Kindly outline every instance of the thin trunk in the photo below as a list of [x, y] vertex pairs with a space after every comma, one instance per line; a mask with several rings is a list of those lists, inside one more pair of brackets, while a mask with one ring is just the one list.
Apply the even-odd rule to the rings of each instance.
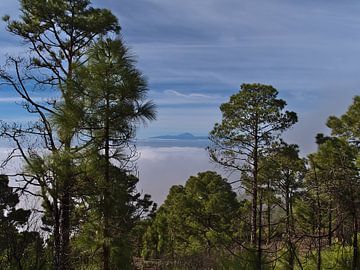
[[255, 139], [253, 153], [253, 180], [252, 191], [253, 195], [252, 200], [252, 214], [251, 235], [251, 244], [255, 247], [257, 243], [257, 217], [258, 213], [257, 212], [258, 192], [258, 139], [257, 135], [258, 131], [257, 129], [257, 125], [256, 124], [255, 131]]
[[17, 263], [17, 269], [19, 270], [23, 270], [21, 262], [21, 259], [19, 258], [16, 259]]
[[257, 209], [257, 198], [258, 194], [257, 179], [257, 175], [254, 171], [253, 178], [253, 185], [252, 190], [253, 194], [252, 201], [252, 215], [251, 234], [251, 242], [253, 246], [256, 246], [257, 240], [257, 214], [258, 216]]
[[[256, 265], [258, 270], [262, 270], [262, 265], [261, 242], [262, 238], [261, 233], [261, 227], [258, 227], [257, 220], [258, 213], [257, 209], [258, 197], [258, 154], [258, 116], [256, 115], [254, 130], [255, 137], [254, 137], [253, 160], [253, 185], [252, 190], [253, 194], [252, 207], [252, 233], [251, 242], [253, 247], [257, 249], [257, 256]], [[261, 208], [259, 214], [259, 220], [258, 222], [261, 226], [261, 214], [262, 210]], [[259, 236], [257, 236], [257, 232], [259, 229]], [[262, 202], [260, 202], [260, 207], [262, 208], [261, 205]]]
[[[68, 160], [64, 165], [66, 169], [67, 173], [64, 179], [60, 179], [63, 181], [62, 186], [60, 198], [60, 222], [59, 226], [60, 236], [60, 270], [69, 270], [73, 269], [72, 264], [70, 258], [71, 250], [70, 245], [70, 241], [71, 223], [70, 225], [72, 188], [73, 182], [72, 167], [71, 160]], [[72, 52], [73, 40], [71, 35], [70, 41], [70, 45], [68, 65], [67, 79], [66, 84], [66, 91], [70, 93], [73, 91], [73, 69], [72, 65], [73, 57]], [[64, 150], [67, 154], [71, 152], [71, 146], [72, 134], [67, 134], [67, 137], [64, 143]], [[64, 97], [64, 103], [71, 102], [68, 98]]]
[[71, 201], [69, 187], [70, 185], [67, 184], [65, 189], [61, 197], [60, 204], [60, 260], [60, 269], [63, 270], [67, 270], [74, 269], [71, 267], [70, 254], [70, 199]]
[[259, 211], [258, 230], [257, 255], [257, 269], [262, 270], [262, 215], [263, 205], [262, 198], [262, 194], [260, 193]]
[[103, 196], [103, 220], [104, 218], [103, 225], [103, 238], [104, 236], [103, 243], [103, 270], [110, 270], [110, 250], [109, 243], [110, 239], [109, 226], [110, 225], [109, 220], [109, 213], [108, 211], [110, 206], [109, 199], [110, 193], [109, 195], [110, 181], [110, 141], [109, 143], [110, 137], [110, 133], [109, 112], [110, 102], [108, 96], [106, 96], [106, 111], [105, 132], [104, 136], [105, 144], [105, 173], [104, 171], [105, 184]]
[[321, 270], [322, 261], [321, 250], [321, 239], [322, 235], [321, 230], [321, 208], [319, 192], [319, 188], [317, 185], [316, 197], [317, 195], [317, 217], [318, 215], [317, 224], [317, 234], [318, 232], [317, 239], [317, 270]]
[[267, 188], [268, 192], [267, 197], [267, 225], [268, 229], [267, 244], [269, 245], [271, 241], [271, 232], [272, 234], [271, 227], [271, 209], [272, 205], [271, 200], [270, 181], [269, 179], [267, 182]]
[[53, 265], [55, 270], [59, 270], [61, 265], [60, 260], [61, 249], [60, 248], [60, 234], [59, 230], [60, 226], [60, 217], [58, 205], [58, 202], [56, 198], [54, 198], [54, 227], [53, 232], [54, 238], [53, 257]]
[[315, 185], [316, 204], [315, 208], [315, 212], [317, 216], [316, 221], [317, 237], [317, 270], [321, 270], [322, 261], [321, 252], [321, 239], [322, 235], [321, 228], [321, 223], [322, 219], [321, 212], [320, 190], [320, 184], [317, 177], [316, 167], [315, 163], [311, 160], [314, 174], [314, 178], [316, 186]]
[[293, 246], [292, 239], [292, 230], [291, 213], [292, 215], [291, 206], [290, 189], [289, 185], [289, 181], [288, 180], [286, 184], [285, 199], [286, 219], [286, 239], [287, 243], [286, 244], [288, 249], [289, 255], [288, 264], [289, 268], [288, 269], [292, 270], [294, 269], [295, 259], [295, 247]]
[[317, 245], [317, 270], [321, 270], [322, 261], [321, 250], [321, 228], [318, 228]]
[[353, 254], [352, 270], [359, 270], [359, 262], [358, 245], [358, 235], [359, 227], [356, 213], [354, 213], [353, 216]]
[[287, 184], [286, 189], [285, 202], [286, 218], [286, 234], [289, 235], [290, 233], [290, 198], [288, 186]]
[[332, 227], [332, 203], [330, 199], [329, 205], [328, 220], [328, 245], [331, 246], [332, 244], [332, 234], [333, 236]]
[[294, 270], [295, 262], [295, 248], [292, 242], [290, 241], [288, 245], [289, 251], [288, 267], [290, 267], [287, 269], [291, 270]]

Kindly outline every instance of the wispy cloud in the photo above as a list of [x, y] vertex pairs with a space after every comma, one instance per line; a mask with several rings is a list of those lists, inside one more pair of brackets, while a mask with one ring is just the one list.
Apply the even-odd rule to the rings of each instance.
[[194, 98], [217, 99], [218, 97], [219, 96], [212, 95], [208, 95], [200, 93], [193, 93], [185, 94], [175, 90], [165, 90], [164, 93], [168, 95], [173, 96], [187, 98]]
[[[24, 102], [24, 99], [20, 97], [0, 97], [0, 103], [19, 103]], [[53, 98], [39, 97], [35, 97], [37, 96], [33, 97], [32, 96], [32, 100], [36, 102], [45, 102], [54, 100]]]

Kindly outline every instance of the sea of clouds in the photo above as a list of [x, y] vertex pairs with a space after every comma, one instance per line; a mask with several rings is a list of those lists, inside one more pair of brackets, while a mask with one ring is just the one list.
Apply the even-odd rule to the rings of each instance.
[[152, 195], [154, 201], [161, 204], [165, 199], [171, 186], [180, 184], [184, 184], [189, 177], [203, 171], [211, 170], [215, 171], [219, 171], [219, 169], [215, 164], [211, 162], [207, 152], [204, 148], [196, 147], [152, 147], [146, 146], [144, 147], [139, 147], [140, 157], [138, 161], [139, 179], [140, 179], [138, 187], [139, 191]]

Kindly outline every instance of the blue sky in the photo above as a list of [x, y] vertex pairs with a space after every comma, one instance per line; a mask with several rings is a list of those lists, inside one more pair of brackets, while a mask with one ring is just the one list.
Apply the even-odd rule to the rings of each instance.
[[[237, 92], [242, 83], [253, 82], [271, 84], [279, 90], [280, 96], [288, 102], [289, 108], [299, 113], [299, 123], [285, 136], [290, 142], [299, 143], [305, 153], [314, 150], [314, 136], [319, 132], [326, 132], [325, 121], [329, 115], [340, 115], [351, 104], [353, 95], [359, 94], [360, 78], [360, 5], [360, 1], [311, 0], [294, 1], [286, 0], [195, 0], [98, 0], [93, 2], [96, 6], [109, 8], [118, 16], [122, 29], [122, 34], [127, 44], [138, 58], [138, 66], [148, 78], [150, 87], [149, 97], [158, 105], [158, 120], [139, 130], [139, 137], [147, 137], [162, 134], [172, 134], [187, 131], [199, 135], [206, 135], [212, 128], [214, 123], [220, 120], [219, 105], [227, 100], [231, 94]], [[13, 107], [14, 98], [2, 89], [0, 96], [0, 118], [12, 120], [27, 117]], [[1, 30], [0, 35], [0, 45], [2, 49], [0, 59], [3, 63], [5, 53], [16, 54], [23, 50], [18, 39]], [[1, 13], [16, 16], [18, 8], [17, 2], [13, 0], [1, 0], [0, 5]]]

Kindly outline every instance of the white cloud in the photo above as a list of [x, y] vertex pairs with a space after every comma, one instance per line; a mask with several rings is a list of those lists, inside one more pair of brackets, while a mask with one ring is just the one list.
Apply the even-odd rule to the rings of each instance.
[[165, 90], [164, 93], [170, 95], [179, 97], [188, 98], [199, 98], [204, 99], [202, 98], [209, 99], [214, 99], [218, 98], [217, 96], [213, 95], [207, 95], [199, 93], [195, 93], [185, 94], [175, 90]]
[[[0, 97], [0, 103], [17, 103], [22, 102], [25, 100], [20, 97]], [[32, 100], [36, 102], [45, 102], [53, 99], [42, 97], [32, 97]]]
[[216, 108], [227, 99], [226, 98], [217, 94], [207, 94], [206, 91], [200, 92], [189, 92], [188, 90], [184, 91], [174, 90], [168, 89], [170, 90], [158, 91], [152, 91], [150, 98], [154, 100], [156, 104], [160, 106], [183, 105], [191, 105], [191, 104], [195, 105], [194, 108], [197, 104], [204, 105], [208, 105]]
[[179, 147], [154, 148], [150, 147], [138, 148], [141, 155], [138, 161], [139, 173], [139, 190], [151, 195], [156, 202], [161, 203], [163, 202], [167, 195], [171, 186], [175, 185], [184, 184], [191, 175], [195, 175], [199, 172], [209, 170], [216, 170], [215, 166], [210, 161], [206, 151], [201, 148]]
[[[139, 170], [139, 178], [140, 180], [138, 186], [139, 191], [150, 194], [157, 203], [162, 203], [166, 197], [171, 186], [175, 185], [184, 184], [190, 176], [195, 175], [199, 172], [204, 171], [217, 169], [215, 165], [210, 162], [208, 155], [205, 149], [192, 147], [161, 147], [157, 148], [151, 147], [139, 147], [140, 157], [137, 163]], [[13, 160], [5, 170], [0, 170], [0, 173], [12, 173], [21, 171], [21, 159]], [[3, 162], [6, 157], [11, 151], [11, 147], [0, 148], [0, 163]], [[16, 185], [16, 183], [11, 184]]]

